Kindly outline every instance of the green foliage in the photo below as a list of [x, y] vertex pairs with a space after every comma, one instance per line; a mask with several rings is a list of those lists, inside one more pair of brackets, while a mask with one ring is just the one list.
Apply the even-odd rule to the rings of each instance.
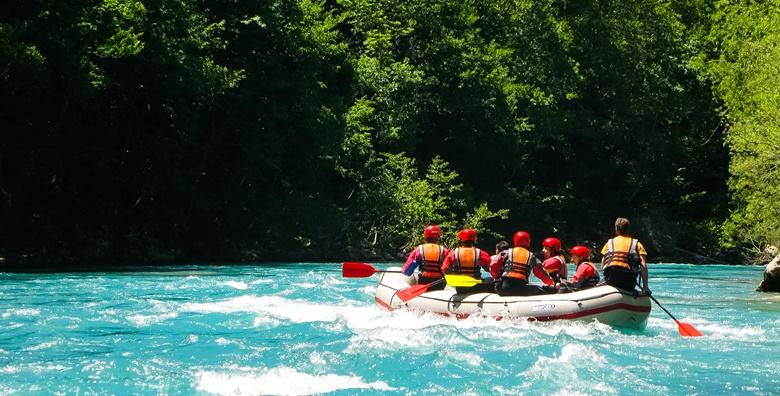
[[[436, 0], [272, 0], [263, 2], [106, 0], [89, 2], [66, 0], [55, 2], [13, 2], [0, 6], [0, 58], [0, 119], [5, 134], [0, 141], [0, 212], [7, 226], [0, 233], [0, 244], [15, 253], [98, 261], [108, 256], [130, 261], [190, 259], [342, 259], [346, 255], [397, 258], [418, 242], [424, 225], [438, 222], [452, 245], [457, 231], [467, 225], [478, 229], [482, 245], [524, 228], [534, 235], [556, 234], [567, 244], [609, 237], [615, 215], [631, 216], [651, 254], [673, 256], [681, 249], [701, 251], [713, 246], [726, 213], [728, 161], [718, 111], [707, 76], [713, 76], [728, 111], [731, 154], [744, 159], [732, 163], [732, 174], [774, 175], [774, 159], [767, 154], [773, 141], [774, 76], [753, 66], [774, 61], [773, 36], [755, 33], [773, 30], [770, 5], [758, 5], [750, 18], [731, 11], [728, 1], [715, 10], [702, 0], [468, 1]], [[767, 233], [774, 223], [755, 222], [773, 206], [750, 199], [727, 228]], [[777, 181], [732, 178], [732, 191], [752, 197], [751, 184]], [[712, 16], [734, 27], [736, 35], [708, 36]], [[752, 163], [748, 142], [755, 137], [768, 146]], [[709, 66], [707, 58], [722, 51], [726, 58]]]
[[761, 254], [767, 245], [780, 245], [780, 138], [780, 120], [777, 115], [780, 104], [780, 75], [777, 71], [780, 63], [780, 6], [773, 2], [752, 2], [718, 1], [716, 5], [710, 38], [717, 49], [706, 66], [716, 84], [713, 89], [723, 101], [723, 114], [727, 121], [727, 141], [731, 155], [729, 186], [735, 207], [724, 227], [724, 244], [728, 247], [741, 247], [749, 249], [753, 257]]

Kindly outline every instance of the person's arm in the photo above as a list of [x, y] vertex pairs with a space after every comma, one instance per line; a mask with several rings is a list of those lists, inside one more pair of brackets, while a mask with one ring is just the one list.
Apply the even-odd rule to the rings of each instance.
[[562, 278], [562, 272], [561, 262], [555, 257], [551, 257], [542, 262], [542, 267], [548, 275], [553, 281], [553, 283], [557, 284], [561, 282]]
[[[443, 247], [443, 253], [442, 251], [443, 256], [445, 259], [449, 256], [451, 251], [446, 247]], [[445, 275], [444, 269], [441, 265], [439, 268], [439, 271], [443, 277], [444, 273]], [[442, 259], [442, 265], [443, 263], [444, 259], [443, 261]]]
[[645, 294], [650, 294], [650, 290], [649, 288], [648, 281], [649, 275], [648, 277], [647, 258], [646, 260], [647, 254], [646, 250], [641, 242], [637, 242], [637, 252], [640, 256], [641, 266], [640, 270], [642, 281], [643, 288], [642, 291]]
[[402, 269], [402, 273], [407, 276], [411, 276], [419, 264], [417, 259], [419, 255], [418, 249], [414, 249], [409, 255]]
[[642, 292], [645, 294], [650, 294], [651, 291], [650, 291], [648, 283], [648, 272], [646, 259], [646, 255], [640, 255], [641, 263], [641, 274], [643, 286], [643, 288]]
[[544, 269], [538, 259], [534, 258], [531, 262], [532, 269], [537, 278], [539, 278], [544, 284], [549, 285], [554, 285], [554, 281], [550, 277]]
[[490, 272], [493, 279], [499, 279], [501, 275], [501, 270], [506, 259], [504, 252], [500, 252], [500, 253], [496, 255], [494, 259], [491, 260], [490, 267]]
[[601, 251], [602, 258], [601, 261], [601, 269], [603, 270], [606, 258], [606, 256], [605, 256], [608, 250], [609, 245], [609, 241], [607, 241], [604, 245]]
[[479, 265], [486, 271], [490, 271], [490, 267], [491, 261], [490, 255], [485, 251], [480, 249]]
[[447, 270], [451, 264], [454, 259], [454, 251], [450, 251], [445, 258], [445, 259], [442, 264], [441, 269], [442, 273], [445, 274], [447, 273]]

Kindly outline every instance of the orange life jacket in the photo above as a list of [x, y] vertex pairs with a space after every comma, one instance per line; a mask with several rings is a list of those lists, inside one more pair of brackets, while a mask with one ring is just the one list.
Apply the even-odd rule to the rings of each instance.
[[502, 277], [508, 278], [512, 278], [528, 282], [528, 270], [533, 256], [528, 250], [522, 247], [516, 247], [507, 250], [507, 255], [503, 267], [503, 272]]
[[422, 261], [419, 268], [421, 276], [429, 278], [442, 278], [441, 266], [444, 260], [444, 247], [440, 245], [432, 243], [427, 243], [418, 246], [418, 256]]
[[637, 252], [637, 248], [638, 240], [631, 238], [621, 238], [618, 242], [613, 238], [608, 241], [608, 248], [605, 254], [605, 258], [602, 270], [613, 267], [631, 271], [635, 273], [639, 273], [641, 264], [641, 259]]
[[454, 258], [451, 269], [451, 274], [468, 275], [478, 279], [481, 277], [479, 258], [481, 254], [481, 250], [475, 247], [459, 247], [454, 250]]

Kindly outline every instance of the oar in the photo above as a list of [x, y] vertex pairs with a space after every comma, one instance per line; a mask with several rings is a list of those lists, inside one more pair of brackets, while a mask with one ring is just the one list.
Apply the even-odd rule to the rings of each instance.
[[449, 275], [448, 273], [445, 277], [447, 284], [454, 287], [472, 287], [483, 282], [479, 279], [476, 279], [470, 276], [466, 275]]
[[678, 330], [680, 335], [690, 337], [697, 337], [704, 335], [691, 325], [687, 323], [679, 321], [651, 295], [648, 295], [654, 302], [674, 320], [678, 325]]
[[342, 276], [345, 277], [362, 278], [369, 277], [376, 273], [403, 273], [399, 270], [379, 270], [375, 268], [371, 265], [367, 263], [359, 262], [342, 262]]
[[397, 294], [401, 301], [405, 302], [414, 298], [426, 292], [430, 287], [438, 284], [444, 281], [444, 278], [442, 278], [428, 284], [422, 284], [416, 285], [400, 290]]
[[466, 275], [445, 275], [445, 278], [433, 282], [429, 284], [416, 285], [402, 290], [397, 293], [397, 295], [401, 300], [405, 302], [426, 292], [431, 286], [436, 285], [446, 280], [447, 284], [454, 287], [471, 287], [481, 283], [481, 280], [476, 279]]

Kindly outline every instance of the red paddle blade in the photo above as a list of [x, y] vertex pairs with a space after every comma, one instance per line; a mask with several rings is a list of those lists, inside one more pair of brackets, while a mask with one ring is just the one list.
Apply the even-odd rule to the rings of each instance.
[[690, 337], [699, 337], [704, 335], [691, 325], [685, 322], [677, 321], [678, 326], [678, 330], [680, 335]]
[[342, 277], [349, 277], [362, 278], [371, 276], [378, 271], [378, 270], [369, 264], [360, 262], [342, 262]]
[[401, 300], [401, 301], [405, 302], [422, 294], [426, 292], [431, 285], [432, 284], [424, 284], [420, 285], [417, 285], [409, 287], [399, 291], [397, 295]]

